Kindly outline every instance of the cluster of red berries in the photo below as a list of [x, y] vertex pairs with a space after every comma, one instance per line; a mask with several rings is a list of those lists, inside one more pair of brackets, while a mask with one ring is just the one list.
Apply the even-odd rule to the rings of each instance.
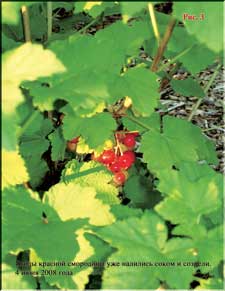
[[128, 177], [128, 173], [127, 171], [132, 165], [135, 161], [135, 155], [133, 151], [135, 147], [136, 143], [136, 137], [138, 136], [138, 132], [124, 132], [120, 131], [115, 134], [116, 145], [110, 149], [106, 149], [97, 157], [93, 157], [93, 160], [97, 161], [105, 165], [114, 175], [114, 183], [119, 186], [119, 185], [123, 185]]

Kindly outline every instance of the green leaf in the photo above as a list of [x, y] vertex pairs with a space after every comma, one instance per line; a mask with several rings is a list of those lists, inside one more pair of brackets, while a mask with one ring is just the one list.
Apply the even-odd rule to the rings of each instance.
[[221, 222], [223, 219], [223, 207], [222, 204], [220, 208], [215, 211], [211, 213], [205, 217], [204, 216], [205, 222], [205, 223], [207, 226], [210, 222], [210, 226], [217, 226], [222, 223]]
[[[30, 24], [31, 38], [34, 42], [35, 40], [39, 41], [43, 41], [46, 39], [47, 33], [47, 26], [46, 7], [47, 6], [45, 3], [41, 2], [36, 2], [34, 6], [33, 4], [29, 9]], [[22, 26], [22, 21], [21, 24]]]
[[[139, 54], [139, 48], [149, 37], [150, 31], [151, 33], [150, 23], [147, 22], [140, 19], [138, 21], [134, 21], [128, 25], [120, 21], [118, 21], [104, 30], [99, 30], [96, 36], [96, 40], [99, 44], [101, 50], [108, 48], [108, 51], [106, 52], [101, 51], [101, 59], [102, 61], [101, 66], [104, 66], [105, 70], [108, 62], [110, 61], [110, 72], [113, 68], [113, 60], [120, 59], [124, 61], [120, 64], [124, 64], [126, 56], [134, 56], [135, 54]], [[120, 72], [117, 67], [116, 73]]]
[[[221, 204], [222, 190], [222, 178], [220, 174], [214, 173], [213, 175], [211, 168], [205, 165], [198, 165], [198, 175], [195, 180], [188, 177], [187, 168], [187, 166], [180, 166], [179, 171], [171, 170], [163, 170], [158, 173], [159, 183], [157, 187], [159, 191], [166, 194], [166, 198], [155, 207], [156, 211], [164, 218], [171, 221], [172, 223], [177, 224], [189, 222], [189, 225], [195, 224], [199, 222], [202, 215], [209, 214], [219, 208]], [[188, 168], [191, 170], [193, 164], [189, 163]], [[206, 175], [206, 170], [208, 167], [208, 172]]]
[[[167, 229], [163, 221], [153, 212], [147, 211], [140, 217], [130, 217], [124, 220], [118, 221], [112, 225], [103, 228], [97, 231], [98, 235], [109, 243], [118, 250], [109, 257], [108, 262], [119, 262], [121, 266], [115, 267], [109, 267], [104, 270], [102, 289], [127, 289], [131, 286], [135, 289], [142, 289], [143, 287], [149, 289], [157, 289], [162, 281], [166, 280], [167, 284], [173, 288], [187, 288], [192, 278], [192, 270], [186, 266], [186, 268], [176, 267], [176, 263], [173, 267], [159, 267], [154, 263], [167, 262], [193, 261], [194, 257], [189, 250], [191, 246], [191, 240], [187, 239], [173, 239], [166, 242], [167, 238]], [[139, 266], [131, 265], [130, 266], [122, 265], [122, 263], [130, 263], [128, 262], [140, 263]], [[153, 266], [141, 266], [145, 262], [151, 262]], [[180, 255], [182, 251], [182, 258]]]
[[153, 190], [153, 186], [150, 179], [146, 177], [141, 175], [137, 172], [127, 180], [124, 187], [124, 190], [126, 197], [130, 199], [133, 207], [141, 208], [143, 209], [147, 208], [151, 208], [161, 200], [161, 197], [159, 192]]
[[24, 135], [21, 139], [20, 151], [22, 155], [22, 156], [26, 157], [26, 156], [30, 157], [35, 156], [33, 157], [38, 157], [40, 158], [43, 153], [47, 150], [49, 146], [49, 142], [45, 137], [40, 134], [36, 133], [37, 134], [34, 134], [26, 136]]
[[[110, 115], [106, 113], [100, 113], [90, 117], [86, 118], [82, 118], [78, 116], [74, 115], [65, 115], [63, 122], [63, 135], [66, 140], [70, 140], [76, 136], [80, 136], [80, 135], [84, 138], [86, 143], [88, 144], [90, 148], [94, 149], [103, 144], [108, 139], [109, 139], [112, 133], [116, 128], [116, 123], [114, 119]], [[98, 134], [96, 134], [96, 129], [98, 129]]]
[[192, 238], [197, 240], [203, 237], [206, 237], [207, 235], [207, 230], [205, 226], [201, 224], [199, 224], [191, 225], [191, 228], [189, 222], [186, 222], [181, 224], [176, 226], [176, 227], [172, 229], [172, 234], [175, 235], [184, 235]]
[[87, 109], [92, 110], [96, 107], [96, 103], [102, 101], [106, 101], [110, 102], [114, 99], [109, 95], [107, 84], [106, 76], [85, 70], [80, 73], [71, 73], [54, 76], [51, 78], [42, 78], [35, 82], [26, 82], [22, 85], [29, 90], [30, 94], [33, 98], [34, 105], [37, 106], [41, 110], [53, 110], [55, 101], [61, 99], [68, 101], [75, 111], [81, 112], [81, 110]]
[[[135, 262], [157, 261], [160, 256], [157, 251], [165, 242], [167, 234], [165, 225], [163, 223], [159, 218], [151, 213], [145, 212], [140, 218], [132, 217], [125, 220], [119, 221], [108, 227], [97, 231], [101, 238], [110, 243], [113, 247], [117, 248], [117, 252], [112, 255], [108, 260], [112, 262]], [[103, 282], [102, 289], [128, 289], [131, 285], [133, 289], [138, 289], [144, 286], [147, 288], [152, 289], [159, 286], [159, 282], [156, 276], [151, 276], [152, 274], [151, 268], [146, 268], [118, 267], [105, 269], [103, 276]]]
[[148, 3], [140, 1], [136, 2], [129, 2], [131, 3], [125, 2], [120, 2], [122, 14], [124, 20], [127, 21], [130, 17], [134, 16], [142, 10], [147, 8]]
[[[11, 251], [17, 252], [20, 250], [34, 249], [35, 251], [44, 261], [67, 260], [73, 259], [78, 249], [74, 234], [74, 231], [82, 226], [86, 220], [79, 219], [77, 220], [62, 221], [55, 210], [47, 204], [44, 205], [38, 198], [33, 198], [31, 192], [29, 192], [22, 187], [12, 188], [8, 188], [3, 191], [3, 219], [4, 249], [4, 253]], [[47, 216], [49, 222], [48, 224], [42, 223], [42, 214], [43, 210]], [[63, 252], [65, 247], [68, 252]], [[61, 236], [63, 236], [65, 240], [62, 241]], [[13, 239], [17, 236], [17, 240]]]
[[[209, 265], [199, 267], [202, 273], [212, 272], [213, 268], [217, 267], [223, 255], [223, 226], [221, 225], [217, 227], [213, 228], [208, 231], [201, 225], [191, 225], [186, 223], [182, 224], [175, 228], [173, 233], [177, 235], [183, 235], [192, 237], [193, 241], [193, 248], [192, 250], [198, 262], [209, 262]], [[217, 250], [214, 254], [211, 250], [215, 249]]]
[[[114, 217], [110, 212], [110, 208], [108, 205], [104, 204], [100, 200], [96, 198], [96, 192], [94, 187], [82, 187], [81, 185], [70, 182], [69, 184], [59, 183], [52, 187], [51, 187], [49, 191], [45, 193], [44, 200], [46, 202], [55, 209], [56, 209], [60, 217], [64, 221], [70, 219], [84, 218], [88, 218], [90, 220], [90, 224], [97, 225], [105, 225], [110, 224], [114, 221]], [[88, 205], [86, 204], [88, 200]]]
[[77, 183], [84, 187], [90, 187], [94, 188], [97, 194], [96, 197], [100, 199], [103, 203], [111, 205], [119, 203], [118, 194], [118, 188], [114, 187], [110, 182], [112, 181], [112, 175], [106, 168], [101, 165], [94, 162], [83, 163], [79, 163], [75, 160], [71, 160], [73, 161], [68, 162], [65, 169], [62, 173], [61, 180], [66, 183], [70, 182]]
[[29, 174], [30, 179], [29, 182], [32, 188], [36, 188], [37, 187], [42, 183], [44, 178], [46, 174], [49, 170], [49, 168], [45, 160], [44, 160], [39, 156], [27, 157], [29, 156], [24, 156], [24, 158], [27, 170]]
[[[102, 13], [104, 13], [104, 15], [108, 15], [109, 14], [108, 11], [110, 11], [110, 8], [117, 8], [119, 13], [118, 5], [114, 2], [109, 1], [109, 2], [98, 1], [94, 2], [88, 2], [90, 1], [85, 2], [81, 1], [83, 2], [76, 2], [75, 5], [75, 13], [79, 13], [84, 11], [94, 18], [98, 16]], [[112, 10], [115, 11], [114, 9]]]
[[[88, 258], [87, 257], [86, 262], [103, 262], [107, 261], [108, 256], [113, 252], [113, 250], [110, 246], [110, 245], [106, 243], [94, 234], [85, 232], [87, 233], [84, 233], [84, 237], [90, 244], [94, 251], [94, 254]], [[101, 275], [103, 267], [94, 267], [94, 272], [91, 274], [99, 274]]]
[[140, 217], [143, 213], [143, 211], [141, 209], [137, 208], [132, 208], [125, 205], [117, 204], [119, 205], [114, 205], [111, 207], [111, 211], [116, 218], [116, 220], [121, 220], [126, 219], [130, 217], [137, 216], [135, 217]]
[[[138, 121], [136, 122], [133, 120], [129, 119], [129, 115], [122, 117], [122, 121], [124, 126], [130, 131], [137, 131], [141, 133], [142, 132], [146, 131], [146, 127], [152, 130], [160, 131], [160, 116], [158, 113], [154, 112], [148, 117], [138, 117], [138, 119], [134, 119]], [[133, 117], [132, 115], [131, 117]]]
[[[37, 112], [30, 122], [26, 125], [25, 129], [20, 138], [20, 143], [22, 146], [22, 151], [24, 155], [28, 155], [30, 156], [34, 154], [41, 154], [48, 148], [49, 142], [46, 138], [49, 133], [53, 130], [53, 126], [51, 121], [48, 119], [44, 119], [43, 115], [41, 113]], [[38, 143], [40, 143], [41, 139], [43, 143], [35, 147], [34, 145]]]
[[[213, 268], [217, 266], [222, 259], [223, 255], [223, 225], [218, 226], [212, 229], [208, 232], [206, 237], [203, 237], [197, 241], [196, 242], [196, 247], [198, 251], [198, 260], [201, 262], [206, 261], [210, 262], [210, 266], [202, 267], [201, 268], [202, 272], [212, 271]], [[216, 253], [212, 254], [212, 249], [216, 249], [217, 251]], [[204, 243], [207, 241], [207, 244]]]
[[189, 77], [190, 78], [188, 78], [184, 80], [172, 80], [170, 83], [174, 91], [180, 94], [188, 97], [190, 96], [194, 96], [200, 98], [206, 97], [204, 91], [197, 81]]
[[129, 96], [132, 100], [132, 108], [137, 115], [146, 116], [151, 115], [154, 111], [158, 104], [159, 96], [158, 88], [159, 84], [157, 82], [157, 75], [149, 70], [141, 67], [136, 67], [129, 70], [123, 75], [113, 82], [112, 87], [112, 94], [121, 98], [127, 96]]
[[[30, 178], [30, 182], [32, 187], [36, 187], [41, 181], [48, 169], [47, 163], [42, 159], [42, 154], [48, 150], [50, 144], [46, 137], [52, 130], [53, 128], [51, 121], [43, 118], [42, 114], [37, 114], [33, 120], [28, 124], [24, 133], [20, 139], [20, 143], [19, 150], [21, 155], [24, 159]], [[31, 126], [35, 123], [34, 127]]]
[[[125, 25], [120, 21], [117, 22], [107, 27], [103, 30], [99, 30], [94, 36], [82, 35], [78, 35], [76, 34], [68, 39], [62, 41], [56, 41], [51, 44], [49, 48], [53, 51], [66, 67], [69, 73], [75, 74], [88, 69], [89, 74], [101, 72], [108, 72], [108, 68], [110, 68], [110, 72], [119, 74], [122, 66], [125, 62], [125, 56], [129, 53], [137, 52], [142, 43], [149, 37], [149, 27], [144, 21], [140, 21], [132, 23], [132, 26]], [[71, 60], [71, 53], [73, 57]]]
[[26, 100], [18, 105], [16, 109], [17, 119], [18, 120], [17, 123], [20, 128], [19, 127], [19, 131], [18, 135], [21, 136], [24, 132], [28, 134], [30, 134], [34, 133], [40, 129], [40, 124], [42, 123], [43, 119], [43, 114], [37, 110], [35, 110], [32, 104], [32, 101], [30, 100]]
[[[211, 141], [201, 134], [201, 130], [196, 126], [185, 120], [180, 119], [168, 116], [163, 118], [163, 134], [155, 131], [150, 131], [144, 134], [142, 138], [142, 143], [140, 149], [144, 155], [143, 159], [147, 163], [150, 170], [154, 171], [158, 171], [163, 169], [170, 168], [174, 165], [179, 167], [179, 165], [186, 161], [192, 161], [205, 160], [209, 163], [217, 163], [217, 159], [216, 154], [213, 143]], [[159, 148], [160, 150], [160, 156], [159, 153]]]
[[53, 161], [64, 160], [64, 156], [66, 147], [66, 143], [62, 135], [61, 128], [57, 128], [54, 132], [49, 135], [49, 138], [51, 142], [51, 157]]
[[17, 43], [12, 39], [7, 36], [3, 31], [2, 33], [2, 51], [3, 53], [8, 50], [15, 48], [17, 45], [18, 47], [18, 43]]
[[[184, 22], [186, 28], [189, 33], [195, 35], [197, 39], [201, 42], [205, 44], [212, 50], [218, 53], [223, 49], [223, 4], [220, 2], [211, 2], [213, 3], [207, 2], [196, 2], [192, 3], [175, 3], [174, 5], [173, 12], [176, 17]], [[194, 15], [196, 20], [183, 19], [185, 14]], [[217, 29], [215, 29], [215, 22], [217, 25]], [[201, 20], [202, 15], [205, 17]]]
[[[31, 250], [33, 254], [32, 261], [35, 262], [72, 262], [79, 250], [79, 246], [77, 241], [75, 232], [86, 224], [88, 220], [82, 219], [71, 219], [66, 221], [62, 221], [55, 210], [50, 206], [41, 202], [35, 193], [29, 192], [22, 187], [18, 188], [8, 188], [4, 190], [3, 195], [3, 231], [4, 243], [3, 254], [10, 252], [18, 253], [22, 250]], [[45, 276], [49, 281], [61, 288], [77, 288], [76, 284], [71, 276], [61, 276], [58, 272], [56, 276]], [[49, 266], [47, 269], [61, 271], [70, 270], [73, 268], [66, 266]], [[44, 223], [42, 216], [44, 211], [46, 215], [49, 223]], [[44, 268], [40, 266], [39, 268], [33, 267], [39, 270]]]
[[205, 44], [199, 43], [195, 36], [191, 35], [186, 31], [184, 27], [176, 26], [169, 41], [167, 49], [165, 53], [166, 57], [171, 59], [179, 55], [179, 57], [177, 60], [183, 64], [185, 68], [193, 74], [195, 74], [208, 67], [208, 65], [213, 63], [217, 57], [215, 53], [209, 49]]

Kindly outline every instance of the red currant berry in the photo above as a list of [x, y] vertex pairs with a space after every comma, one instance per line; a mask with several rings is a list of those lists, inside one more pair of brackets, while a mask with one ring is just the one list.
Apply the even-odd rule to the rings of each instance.
[[69, 141], [67, 143], [67, 150], [71, 152], [75, 152], [77, 145], [76, 144]]
[[117, 140], [120, 142], [122, 142], [124, 138], [124, 133], [120, 132], [117, 132], [116, 135]]
[[130, 134], [127, 134], [123, 140], [123, 143], [125, 146], [133, 148], [135, 145], [136, 144], [135, 137], [132, 133], [128, 133]]
[[101, 163], [106, 165], [111, 164], [115, 161], [116, 156], [113, 150], [104, 150], [102, 154], [101, 154], [99, 158], [99, 162], [101, 162]]
[[120, 171], [121, 169], [120, 165], [118, 161], [116, 161], [114, 162], [108, 166], [108, 168], [111, 172], [116, 173]]
[[70, 143], [77, 144], [79, 140], [79, 136], [75, 138], [71, 140], [70, 139]]
[[121, 155], [118, 159], [119, 165], [120, 163], [121, 168], [126, 169], [127, 169], [134, 163], [135, 159], [135, 154], [131, 151], [127, 151], [122, 154], [124, 155]]
[[119, 173], [115, 173], [114, 177], [114, 181], [116, 184], [116, 185], [120, 186], [118, 185], [123, 185], [125, 182], [127, 178], [127, 175], [123, 172], [117, 172]]

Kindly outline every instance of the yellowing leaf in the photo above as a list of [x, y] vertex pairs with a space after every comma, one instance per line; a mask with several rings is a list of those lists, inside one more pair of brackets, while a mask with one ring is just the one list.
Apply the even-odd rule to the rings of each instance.
[[91, 2], [86, 2], [85, 7], [84, 5], [84, 10], [90, 10], [93, 6], [100, 5], [101, 5], [102, 1], [98, 1], [94, 2], [95, 1], [89, 1]]
[[28, 1], [24, 2], [8, 1], [4, 1], [1, 5], [2, 11], [2, 22], [5, 23], [14, 25], [18, 24], [19, 20], [20, 20], [21, 16], [20, 10], [23, 5], [29, 6], [38, 2], [32, 2]]
[[[76, 232], [77, 236], [77, 240], [79, 244], [80, 249], [75, 258], [74, 261], [81, 262], [83, 262], [95, 254], [94, 249], [91, 245], [89, 241], [84, 237], [84, 231], [85, 230], [81, 229]], [[74, 275], [72, 277], [79, 289], [84, 289], [84, 287], [88, 282], [88, 276], [92, 273], [93, 269], [94, 268], [90, 267], [89, 268], [82, 270]]]
[[80, 261], [84, 261], [93, 255], [94, 255], [94, 250], [90, 243], [84, 236], [84, 229], [80, 229], [76, 232], [77, 236], [77, 240], [79, 244], [80, 248], [80, 249], [76, 256], [75, 261], [82, 262]]
[[16, 267], [16, 263], [17, 261], [16, 256], [11, 256], [11, 255], [6, 257], [6, 258], [2, 264], [2, 289], [5, 290], [14, 290], [12, 289], [19, 290], [24, 290], [28, 289], [31, 290], [35, 290], [36, 288], [36, 281], [34, 277], [30, 276], [23, 276], [20, 274], [16, 274], [17, 270]]
[[50, 205], [56, 209], [61, 219], [64, 220], [80, 218], [89, 218], [89, 222], [94, 225], [105, 225], [112, 224], [115, 220], [113, 215], [110, 212], [110, 206], [103, 204], [100, 200], [96, 198], [96, 190], [92, 187], [82, 187], [78, 184], [72, 183], [72, 182], [68, 184], [60, 183], [54, 186], [46, 193], [44, 198]]
[[23, 160], [17, 151], [14, 151], [10, 152], [3, 149], [2, 152], [2, 187], [3, 189], [9, 185], [13, 185], [20, 184], [29, 180], [29, 177]]
[[77, 286], [79, 291], [84, 289], [86, 284], [88, 283], [89, 279], [89, 275], [92, 273], [93, 269], [92, 267], [88, 267], [87, 269], [82, 270], [78, 273], [73, 276], [72, 277], [72, 278]]
[[3, 54], [3, 64], [2, 68], [3, 86], [2, 100], [3, 102], [3, 111], [7, 113], [13, 112], [15, 108], [23, 99], [22, 93], [19, 88], [20, 83], [25, 80], [34, 80], [41, 76], [47, 76], [53, 74], [53, 73], [64, 72], [65, 68], [62, 64], [56, 57], [54, 53], [48, 50], [43, 49], [42, 45], [27, 43], [15, 49], [7, 52]]
[[79, 163], [75, 160], [73, 160], [67, 163], [66, 167], [62, 173], [61, 181], [66, 182], [73, 182], [79, 184], [83, 187], [93, 187], [97, 193], [96, 197], [100, 199], [103, 203], [111, 205], [120, 203], [118, 196], [118, 188], [114, 187], [110, 182], [112, 181], [112, 175], [106, 168], [102, 166], [98, 163], [92, 161], [87, 163]]

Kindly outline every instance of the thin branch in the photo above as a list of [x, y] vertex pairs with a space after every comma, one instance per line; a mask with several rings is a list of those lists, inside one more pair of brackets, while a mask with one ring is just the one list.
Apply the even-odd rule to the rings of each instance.
[[[75, 37], [74, 36], [76, 35], [78, 37], [82, 36], [82, 33], [85, 32], [85, 31], [99, 20], [99, 17], [98, 17], [94, 19], [89, 23], [79, 30], [75, 31], [77, 32], [70, 33], [72, 32], [62, 34], [61, 36], [53, 34], [52, 33], [51, 41], [56, 40], [64, 39], [71, 36]], [[49, 41], [48, 40], [43, 44], [47, 45], [45, 44]]]
[[[221, 66], [221, 64], [219, 63], [216, 68], [214, 72], [206, 86], [205, 85], [204, 91], [205, 95], [206, 95], [210, 87], [214, 81], [218, 73]], [[188, 121], [191, 121], [193, 117], [196, 113], [196, 112], [199, 107], [201, 103], [204, 98], [200, 98], [202, 99], [198, 99], [198, 101], [194, 105], [190, 114], [188, 118]]]
[[148, 6], [149, 13], [152, 24], [154, 34], [158, 42], [159, 44], [160, 42], [160, 36], [157, 23], [154, 10], [154, 7], [152, 3], [149, 3]]
[[147, 125], [143, 123], [135, 118], [131, 116], [126, 115], [125, 117], [137, 124], [142, 127], [148, 130], [151, 130], [151, 128]]
[[22, 6], [21, 9], [21, 11], [23, 19], [23, 24], [24, 34], [25, 42], [31, 42], [31, 35], [30, 26], [29, 15], [28, 8], [26, 6]]
[[163, 55], [166, 48], [168, 42], [171, 36], [176, 23], [176, 20], [173, 18], [172, 18], [169, 23], [166, 30], [162, 40], [160, 43], [158, 50], [152, 64], [151, 69], [153, 72], [157, 71], [158, 67], [158, 65]]
[[47, 2], [47, 38], [49, 39], [51, 37], [52, 31], [52, 2]]
[[221, 127], [216, 126], [212, 126], [214, 127], [208, 128], [203, 130], [203, 132], [207, 132], [213, 130], [217, 130], [225, 132], [225, 129]]
[[161, 65], [158, 69], [158, 71], [161, 71], [167, 68], [171, 63], [175, 63], [179, 58], [183, 56], [191, 50], [195, 45], [195, 44], [191, 46], [184, 50], [180, 53], [170, 60], [165, 64]]
[[100, 16], [94, 19], [89, 23], [86, 25], [81, 29], [76, 32], [78, 33], [83, 33], [84, 32], [95, 23], [100, 19]]

